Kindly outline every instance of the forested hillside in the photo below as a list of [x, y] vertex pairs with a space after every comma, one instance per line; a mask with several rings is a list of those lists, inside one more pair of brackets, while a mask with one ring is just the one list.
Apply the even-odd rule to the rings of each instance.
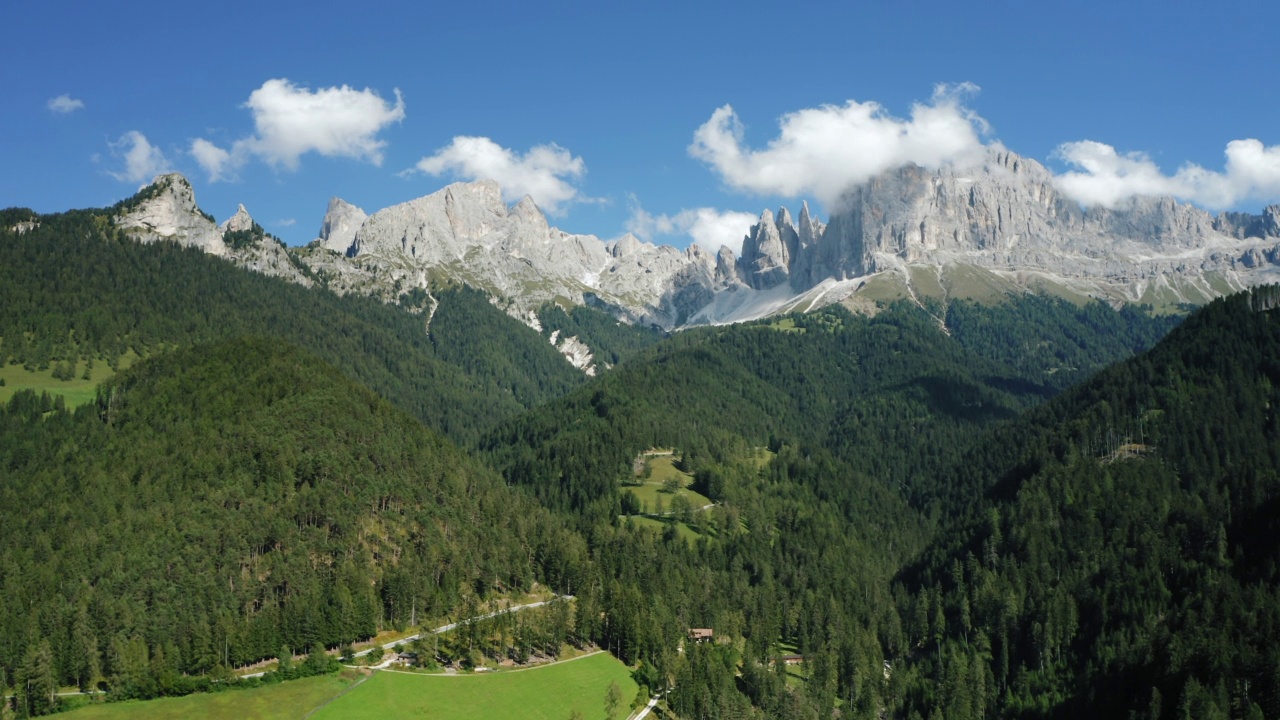
[[[513, 482], [531, 489], [545, 504], [577, 513], [593, 548], [592, 576], [578, 587], [579, 631], [640, 665], [649, 687], [672, 687], [671, 704], [683, 717], [821, 717], [838, 699], [845, 717], [876, 717], [885, 711], [907, 715], [931, 680], [918, 669], [913, 631], [892, 591], [894, 576], [926, 546], [951, 510], [938, 505], [941, 483], [987, 430], [1009, 422], [1054, 394], [1069, 374], [1095, 371], [1102, 360], [1123, 358], [1158, 338], [1168, 323], [1135, 313], [1030, 299], [1034, 307], [1001, 317], [1008, 308], [964, 307], [965, 327], [944, 329], [926, 309], [900, 303], [869, 319], [835, 309], [758, 324], [683, 332], [561, 399], [504, 424], [484, 440], [491, 458]], [[660, 540], [627, 518], [606, 531], [599, 523], [626, 511], [626, 487], [637, 451], [656, 446], [682, 449], [681, 465], [716, 507], [686, 516], [700, 538], [689, 546], [668, 523]], [[685, 628], [706, 626], [742, 643], [699, 647], [684, 656], [671, 653]], [[797, 692], [787, 690], [776, 661], [786, 647], [804, 656], [808, 682]], [[1005, 342], [1052, 349], [1015, 368], [1003, 362]], [[1080, 328], [1074, 336], [1057, 332], [1062, 327]], [[885, 681], [884, 661], [895, 668]], [[603, 626], [591, 619], [603, 609]]]
[[[40, 229], [20, 235], [0, 230], [0, 354], [17, 363], [113, 362], [131, 348], [144, 359], [103, 385], [97, 401], [67, 413], [52, 399], [19, 393], [0, 415], [0, 686], [46, 671], [57, 682], [87, 685], [104, 678], [117, 696], [165, 691], [136, 683], [199, 674], [319, 643], [330, 647], [538, 582], [575, 595], [569, 642], [600, 645], [635, 667], [635, 678], [682, 718], [875, 718], [1084, 717], [1280, 717], [1280, 547], [1275, 540], [1280, 482], [1280, 319], [1275, 289], [1218, 300], [1181, 323], [1133, 309], [1014, 295], [999, 305], [894, 303], [867, 317], [837, 308], [740, 325], [662, 333], [622, 325], [593, 309], [544, 306], [539, 336], [466, 287], [405, 298], [424, 314], [258, 276], [192, 250], [119, 238], [97, 210], [42, 217]], [[593, 346], [601, 374], [588, 380], [545, 340], [556, 330]], [[690, 483], [643, 489], [650, 452]], [[689, 627], [714, 628], [716, 642], [691, 644]], [[804, 658], [788, 674], [782, 655]]]
[[[1099, 304], [1079, 308], [1062, 301], [1017, 296], [997, 307], [954, 304], [948, 316], [957, 318], [957, 328], [942, 328], [926, 309], [899, 302], [874, 317], [855, 315], [838, 307], [761, 323], [683, 331], [570, 394], [500, 426], [481, 443], [512, 482], [527, 486], [553, 507], [581, 509], [611, 499], [616, 482], [638, 452], [652, 446], [677, 446], [694, 455], [709, 453], [735, 438], [759, 446], [781, 442], [829, 452], [850, 469], [905, 491], [914, 503], [931, 499], [930, 479], [986, 424], [1013, 418], [1066, 386], [1070, 380], [1151, 346], [1173, 323], [1134, 311], [1119, 313]], [[1028, 347], [1032, 355], [1013, 366], [1007, 346]]]
[[1277, 499], [1280, 495], [1280, 316], [1275, 309], [1277, 289], [1267, 288], [1218, 300], [1193, 315], [1152, 351], [1115, 366], [985, 439], [950, 475], [952, 497], [981, 496], [980, 507], [939, 536], [921, 564], [903, 573], [900, 606], [919, 679], [905, 706], [927, 716], [932, 708], [945, 718], [1020, 717], [1254, 718], [1280, 716], [1280, 551]]
[[666, 334], [656, 327], [644, 328], [621, 322], [605, 312], [584, 306], [574, 306], [567, 310], [556, 304], [547, 304], [537, 313], [544, 332], [549, 334], [558, 331], [560, 337], [577, 337], [592, 349], [596, 360], [610, 366], [616, 364], [664, 338]]
[[[130, 348], [145, 356], [163, 348], [247, 335], [275, 337], [308, 349], [456, 441], [467, 442], [498, 420], [560, 395], [584, 381], [582, 373], [569, 365], [545, 339], [490, 304], [481, 293], [462, 288], [442, 292], [428, 333], [426, 318], [361, 296], [341, 297], [244, 270], [202, 252], [166, 243], [143, 245], [119, 235], [109, 222], [113, 208], [39, 216], [39, 227], [17, 235], [7, 220], [0, 227], [0, 360], [42, 369], [63, 362], [115, 363]], [[24, 211], [6, 210], [5, 218], [29, 217]]]
[[[320, 644], [331, 646], [371, 636], [380, 627], [405, 627], [413, 619], [447, 614], [468, 597], [529, 588], [535, 579], [559, 587], [566, 581], [567, 557], [585, 557], [583, 545], [557, 518], [503, 485], [502, 479], [403, 412], [307, 353], [269, 339], [239, 339], [162, 353], [122, 373], [101, 389], [98, 402], [68, 414], [29, 393], [18, 394], [0, 414], [0, 673], [7, 682], [47, 670], [58, 683], [89, 686], [108, 678], [117, 693], [155, 694], [155, 678], [210, 671]], [[129, 686], [150, 677], [149, 692]]]

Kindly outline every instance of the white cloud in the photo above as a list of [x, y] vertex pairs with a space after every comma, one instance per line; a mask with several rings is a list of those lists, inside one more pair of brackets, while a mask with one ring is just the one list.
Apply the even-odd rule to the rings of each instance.
[[536, 145], [523, 155], [499, 145], [487, 137], [456, 136], [451, 143], [419, 161], [413, 169], [434, 176], [440, 176], [447, 173], [470, 180], [485, 179], [496, 181], [501, 185], [505, 202], [513, 202], [529, 194], [540, 208], [551, 214], [560, 214], [565, 204], [584, 200], [570, 180], [581, 178], [587, 170], [582, 157], [575, 157], [566, 149], [554, 144]]
[[850, 101], [841, 106], [829, 105], [788, 113], [779, 120], [779, 135], [762, 150], [744, 146], [744, 128], [730, 104], [720, 107], [696, 132], [688, 153], [711, 166], [730, 187], [751, 192], [792, 197], [811, 194], [830, 207], [845, 191], [884, 171], [910, 163], [928, 167], [981, 162], [985, 153], [982, 137], [990, 129], [985, 121], [962, 103], [963, 97], [978, 89], [967, 83], [956, 86], [938, 85], [929, 103], [914, 103], [909, 120], [892, 117], [878, 103]]
[[228, 179], [228, 174], [234, 174], [235, 169], [238, 165], [234, 163], [231, 154], [227, 151], [200, 137], [192, 142], [190, 148], [190, 153], [209, 176], [210, 183]]
[[327, 157], [348, 157], [381, 166], [385, 144], [377, 135], [388, 126], [405, 118], [405, 105], [399, 89], [395, 89], [395, 104], [388, 102], [371, 89], [357, 90], [346, 85], [315, 90], [297, 86], [286, 79], [270, 79], [252, 93], [243, 107], [250, 109], [254, 119], [255, 134], [236, 141], [228, 151], [202, 138], [192, 141], [191, 152], [213, 181], [227, 178], [253, 155], [274, 166], [296, 171], [302, 155], [312, 151]]
[[143, 134], [137, 131], [129, 131], [115, 142], [108, 143], [112, 156], [123, 159], [125, 164], [124, 170], [120, 172], [107, 171], [110, 175], [120, 181], [138, 183], [149, 181], [157, 175], [170, 171], [171, 166], [161, 150], [151, 144]]
[[1280, 145], [1266, 147], [1257, 139], [1232, 140], [1225, 149], [1226, 163], [1224, 171], [1216, 172], [1191, 163], [1185, 164], [1172, 175], [1166, 175], [1146, 154], [1139, 152], [1120, 154], [1112, 146], [1092, 141], [1067, 142], [1055, 149], [1054, 156], [1079, 169], [1057, 175], [1054, 182], [1064, 194], [1085, 206], [1099, 206], [1114, 208], [1136, 196], [1172, 196], [1212, 209], [1228, 208], [1247, 200], [1273, 201], [1280, 198]]
[[358, 91], [345, 85], [313, 91], [295, 86], [286, 79], [272, 79], [254, 91], [245, 105], [253, 112], [257, 134], [250, 142], [253, 150], [269, 162], [295, 169], [302, 154], [313, 150], [325, 156], [339, 156], [366, 160], [380, 166], [383, 158], [381, 151], [386, 144], [375, 136], [387, 126], [405, 119], [405, 106], [399, 90], [395, 90], [396, 102], [392, 106], [371, 89]]
[[85, 107], [83, 100], [73, 98], [66, 94], [63, 94], [49, 100], [47, 104], [48, 109], [57, 114], [69, 114]]
[[635, 204], [631, 216], [625, 224], [626, 229], [642, 239], [649, 241], [659, 235], [684, 235], [711, 252], [718, 252], [721, 246], [728, 246], [736, 256], [740, 255], [744, 238], [759, 217], [750, 213], [735, 211], [724, 211], [707, 207], [683, 210], [674, 216], [650, 214]]
[[295, 218], [289, 218], [276, 221], [275, 225], [281, 227], [290, 227], [295, 226], [297, 222]]

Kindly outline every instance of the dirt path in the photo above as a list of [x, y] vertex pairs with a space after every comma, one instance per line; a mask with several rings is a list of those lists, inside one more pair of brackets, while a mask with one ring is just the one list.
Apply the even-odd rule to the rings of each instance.
[[603, 653], [605, 650], [598, 650], [572, 658], [524, 668], [492, 672], [474, 673], [455, 673], [451, 674], [441, 673], [418, 673], [399, 670], [385, 669], [379, 671], [393, 673], [419, 676], [424, 677], [481, 677], [499, 674], [508, 674], [538, 670], [544, 668], [571, 662]]

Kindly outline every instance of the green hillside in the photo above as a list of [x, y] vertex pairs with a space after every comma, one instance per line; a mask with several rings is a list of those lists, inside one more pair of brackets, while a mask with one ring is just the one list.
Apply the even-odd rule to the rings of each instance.
[[10, 679], [39, 670], [61, 685], [90, 685], [106, 677], [117, 694], [151, 696], [186, 673], [201, 673], [275, 656], [285, 647], [303, 651], [318, 643], [332, 647], [422, 618], [445, 616], [466, 597], [528, 589], [535, 580], [557, 585], [565, 571], [565, 553], [581, 553], [580, 543], [539, 507], [506, 489], [500, 478], [406, 414], [313, 356], [272, 339], [240, 339], [166, 352], [139, 363], [104, 385], [96, 401], [71, 413], [56, 411], [32, 393], [18, 393], [0, 413], [0, 594], [0, 672]]
[[[754, 708], [767, 717], [809, 717], [839, 700], [847, 717], [875, 717], [881, 707], [904, 708], [903, 689], [918, 684], [906, 663], [913, 655], [907, 621], [900, 615], [896, 574], [926, 548], [950, 510], [937, 506], [943, 477], [988, 430], [1008, 423], [1054, 394], [1065, 382], [1054, 370], [1066, 359], [1088, 373], [1160, 336], [1161, 322], [1096, 306], [1080, 308], [1052, 300], [1002, 323], [1003, 308], [970, 307], [965, 329], [945, 328], [927, 309], [898, 303], [869, 318], [834, 309], [765, 323], [684, 332], [620, 364], [614, 371], [493, 431], [482, 446], [510, 481], [529, 489], [549, 506], [576, 512], [594, 537], [592, 574], [578, 588], [579, 632], [640, 666], [640, 677], [650, 688], [672, 687], [670, 702], [682, 718], [740, 717]], [[680, 467], [717, 507], [706, 513], [707, 536], [685, 537], [673, 524], [656, 533], [644, 523], [617, 520], [637, 453], [653, 447], [681, 448]], [[1039, 345], [1057, 325], [1082, 328], [1076, 336], [1056, 335], [1057, 350], [1018, 367], [1002, 361], [1002, 343], [988, 326], [1017, 342]], [[792, 693], [772, 663], [784, 649], [809, 657], [808, 680]], [[688, 627], [709, 627], [733, 642], [678, 655], [672, 652]], [[903, 665], [896, 684], [883, 683], [884, 661]]]
[[[143, 245], [119, 235], [109, 223], [112, 209], [41, 215], [38, 229], [18, 235], [0, 222], [0, 361], [25, 367], [29, 372], [52, 373], [63, 363], [77, 379], [89, 361], [114, 368], [119, 358], [132, 351], [144, 356], [172, 347], [248, 335], [273, 337], [307, 349], [453, 439], [466, 443], [495, 422], [567, 391], [585, 379], [544, 338], [489, 303], [481, 293], [460, 287], [437, 294], [440, 304], [428, 329], [425, 318], [370, 298], [337, 295], [244, 270], [197, 250], [164, 243]], [[50, 390], [58, 392], [58, 383], [49, 380]]]
[[904, 706], [925, 713], [937, 707], [946, 718], [990, 717], [1272, 717], [1280, 715], [1280, 656], [1273, 643], [1280, 634], [1280, 548], [1276, 524], [1280, 479], [1280, 319], [1274, 287], [1215, 301], [1191, 317], [1150, 352], [1116, 365], [985, 440], [954, 475], [952, 495], [986, 494], [981, 508], [959, 520], [902, 579], [916, 590], [900, 604], [918, 682]]
[[[1100, 304], [1079, 308], [1062, 301], [1012, 297], [1006, 306], [952, 305], [958, 327], [944, 330], [926, 309], [899, 302], [872, 318], [854, 315], [838, 307], [786, 319], [788, 332], [772, 322], [685, 331], [640, 353], [610, 373], [563, 397], [496, 428], [482, 443], [512, 482], [532, 487], [543, 501], [555, 507], [585, 508], [608, 498], [637, 453], [651, 447], [679, 447], [696, 455], [714, 454], [732, 437], [760, 447], [774, 440], [819, 447], [889, 486], [909, 489], [912, 501], [922, 501], [921, 476], [941, 471], [947, 455], [975, 437], [975, 430], [993, 422], [1012, 419], [1080, 377], [1153, 344], [1171, 324], [1136, 312], [1117, 313]], [[1039, 347], [1052, 336], [1055, 348], [1013, 364], [1005, 341]]]
[[[435, 649], [437, 662], [498, 662], [569, 645], [605, 648], [645, 696], [663, 692], [668, 712], [682, 718], [902, 717], [1254, 717], [1280, 714], [1280, 657], [1269, 643], [1280, 631], [1276, 521], [1280, 334], [1272, 289], [1215, 302], [1184, 320], [1025, 295], [987, 306], [961, 301], [884, 304], [872, 318], [833, 308], [756, 323], [661, 333], [624, 326], [591, 309], [542, 308], [540, 335], [507, 316], [477, 290], [441, 290], [433, 316], [268, 279], [192, 251], [119, 239], [96, 211], [46, 216], [37, 239], [0, 234], [0, 347], [6, 396], [0, 427], [0, 685], [41, 688], [105, 681], [114, 700], [206, 689], [225, 667], [410, 626], [543, 585], [577, 598], [559, 607], [552, 640], [533, 642], [533, 624], [479, 623]], [[435, 702], [395, 680], [378, 680], [352, 712], [398, 713]], [[592, 343], [602, 374], [586, 379], [546, 342], [553, 331]], [[535, 688], [515, 704], [528, 713], [542, 700], [556, 718], [573, 709]], [[638, 454], [670, 448], [645, 474]], [[689, 628], [713, 628], [713, 642], [692, 643]]]

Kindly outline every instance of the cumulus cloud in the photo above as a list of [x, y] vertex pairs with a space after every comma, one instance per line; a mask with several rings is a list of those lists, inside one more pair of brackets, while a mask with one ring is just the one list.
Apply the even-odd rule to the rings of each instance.
[[712, 252], [718, 252], [721, 246], [728, 246], [736, 255], [740, 255], [744, 238], [758, 217], [750, 213], [709, 208], [686, 209], [674, 215], [656, 215], [648, 213], [641, 207], [634, 205], [631, 216], [625, 224], [626, 229], [643, 240], [650, 241], [657, 236], [683, 235], [691, 238], [695, 243]]
[[213, 181], [229, 177], [251, 157], [258, 157], [273, 166], [296, 170], [302, 155], [312, 152], [328, 157], [348, 157], [381, 166], [385, 142], [377, 137], [385, 128], [404, 119], [405, 107], [400, 91], [395, 89], [395, 103], [388, 102], [372, 89], [357, 90], [346, 85], [313, 90], [295, 85], [287, 79], [270, 79], [253, 92], [243, 106], [252, 112], [256, 133], [233, 143], [228, 151], [203, 138], [192, 141], [191, 152]]
[[560, 214], [568, 203], [585, 200], [571, 181], [581, 178], [587, 170], [582, 157], [575, 157], [566, 149], [554, 144], [538, 145], [523, 154], [501, 146], [488, 137], [456, 136], [450, 144], [423, 158], [412, 169], [433, 176], [448, 174], [470, 180], [487, 179], [500, 183], [505, 202], [513, 202], [529, 194], [540, 208], [551, 214]]
[[909, 119], [895, 118], [877, 103], [851, 100], [842, 105], [826, 105], [785, 114], [779, 121], [779, 135], [760, 150], [744, 145], [744, 127], [730, 104], [721, 107], [696, 132], [688, 152], [714, 169], [729, 187], [754, 193], [792, 197], [811, 194], [827, 205], [835, 204], [845, 191], [886, 170], [911, 163], [927, 167], [981, 162], [985, 153], [982, 137], [990, 130], [987, 122], [963, 104], [964, 97], [977, 91], [976, 85], [937, 85], [930, 102], [913, 104]]
[[112, 156], [124, 160], [124, 169], [118, 172], [108, 171], [110, 175], [120, 181], [138, 183], [149, 181], [157, 175], [171, 171], [170, 163], [160, 149], [152, 145], [142, 133], [137, 131], [126, 132], [118, 141], [108, 143]]
[[1191, 163], [1185, 164], [1172, 175], [1165, 174], [1146, 154], [1140, 152], [1120, 153], [1112, 146], [1094, 141], [1067, 142], [1055, 149], [1054, 156], [1077, 169], [1057, 175], [1054, 182], [1064, 194], [1085, 206], [1099, 206], [1114, 208], [1136, 196], [1171, 196], [1212, 209], [1228, 208], [1247, 200], [1271, 201], [1280, 198], [1280, 145], [1266, 147], [1257, 139], [1232, 140], [1225, 148], [1226, 162], [1223, 172], [1213, 171]]
[[57, 114], [69, 114], [85, 107], [83, 100], [72, 98], [67, 94], [63, 94], [49, 100], [47, 104], [48, 109]]
[[228, 179], [238, 165], [233, 161], [231, 153], [202, 138], [192, 141], [190, 148], [190, 153], [201, 167], [208, 174], [210, 182], [215, 182]]
[[313, 151], [325, 156], [350, 157], [381, 165], [384, 142], [375, 137], [387, 126], [405, 119], [405, 106], [399, 90], [394, 90], [396, 101], [393, 106], [369, 88], [359, 91], [345, 85], [313, 91], [295, 86], [286, 79], [272, 79], [252, 93], [244, 106], [252, 110], [257, 133], [251, 140], [252, 150], [271, 163], [296, 169], [301, 154]]

